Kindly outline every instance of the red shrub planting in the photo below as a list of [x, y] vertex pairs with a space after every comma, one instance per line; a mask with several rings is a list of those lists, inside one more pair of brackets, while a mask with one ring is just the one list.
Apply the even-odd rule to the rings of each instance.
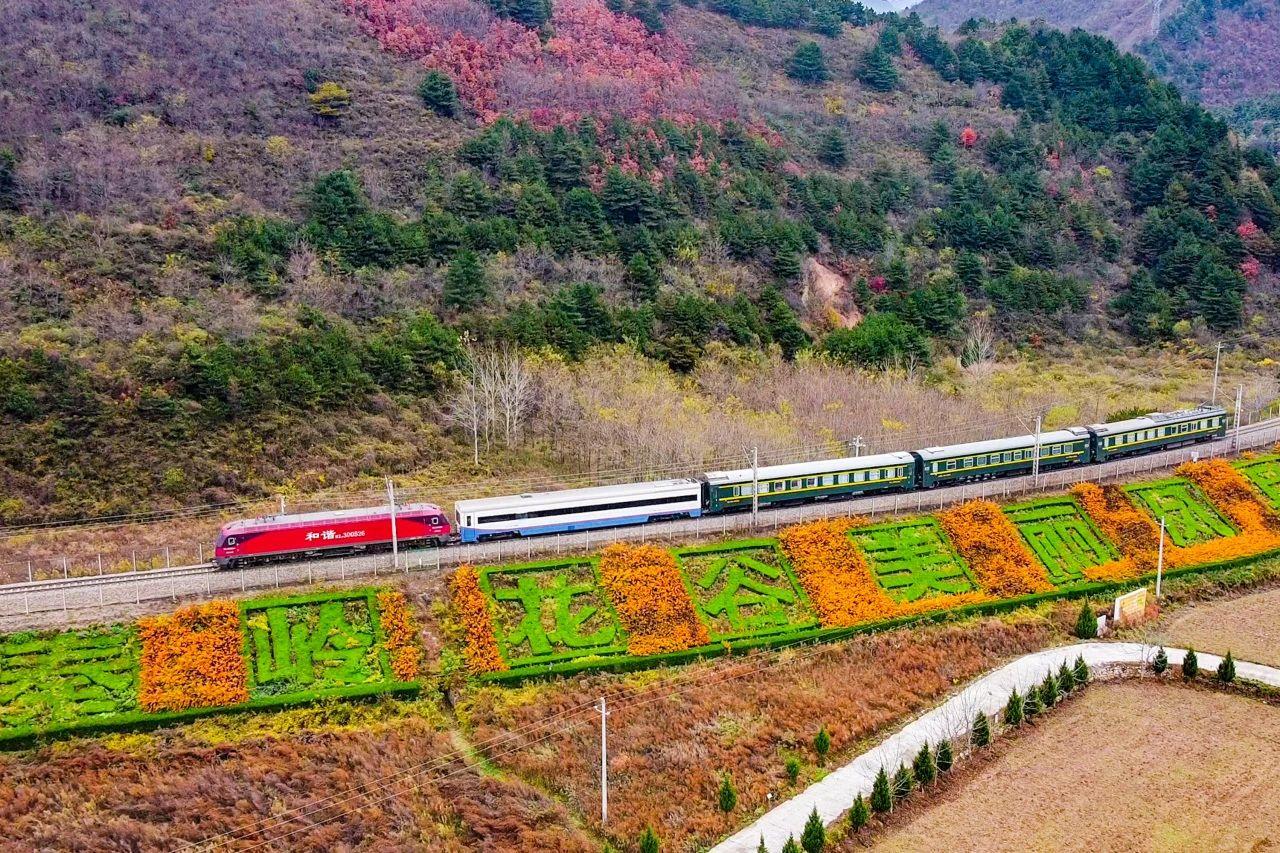
[[560, 0], [555, 3], [550, 24], [552, 35], [543, 45], [536, 31], [493, 15], [484, 4], [470, 0], [344, 0], [348, 11], [362, 18], [368, 31], [388, 50], [413, 58], [452, 77], [463, 101], [487, 123], [505, 114], [528, 118], [541, 129], [590, 117], [620, 115], [633, 118], [664, 117], [688, 120], [713, 117], [709, 98], [700, 90], [698, 73], [692, 68], [686, 46], [674, 35], [650, 34], [637, 19], [613, 12], [599, 0]]

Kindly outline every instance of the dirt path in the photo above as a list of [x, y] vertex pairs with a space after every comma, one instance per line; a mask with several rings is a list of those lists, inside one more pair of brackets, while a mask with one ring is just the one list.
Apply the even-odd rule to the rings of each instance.
[[1047, 716], [1037, 727], [966, 782], [898, 830], [892, 830], [873, 847], [882, 851], [947, 850], [1263, 850], [1280, 846], [1280, 791], [1274, 786], [1274, 768], [1280, 760], [1280, 709], [1245, 697], [1143, 682], [1095, 686], [1077, 701]]

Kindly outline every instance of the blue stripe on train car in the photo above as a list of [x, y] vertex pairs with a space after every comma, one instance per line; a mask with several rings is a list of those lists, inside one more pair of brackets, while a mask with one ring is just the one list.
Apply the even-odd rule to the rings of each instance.
[[[649, 523], [659, 516], [651, 515], [640, 515], [563, 524], [541, 525], [530, 527], [516, 527], [497, 530], [466, 527], [460, 528], [461, 541], [465, 543], [474, 543], [482, 539], [510, 535], [526, 536], [573, 532], [610, 527], [626, 526]], [[660, 514], [660, 517], [679, 515], [694, 518], [701, 517], [702, 509], [694, 509], [686, 512], [670, 514]]]

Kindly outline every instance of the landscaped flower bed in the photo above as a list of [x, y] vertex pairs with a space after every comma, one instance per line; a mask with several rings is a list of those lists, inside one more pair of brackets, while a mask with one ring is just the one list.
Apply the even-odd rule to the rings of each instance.
[[739, 649], [820, 640], [900, 624], [920, 616], [1005, 609], [1056, 597], [1113, 594], [1138, 577], [1149, 578], [1156, 570], [1159, 531], [1146, 507], [1161, 507], [1186, 548], [1166, 542], [1165, 571], [1179, 574], [1227, 565], [1280, 550], [1280, 518], [1263, 504], [1242, 474], [1216, 461], [1183, 465], [1180, 478], [1137, 487], [1079, 485], [1068, 495], [1003, 508], [986, 501], [972, 501], [937, 514], [869, 526], [860, 518], [825, 519], [786, 527], [776, 539], [758, 539], [667, 551], [655, 546], [613, 546], [599, 560], [583, 558], [474, 570], [464, 566], [452, 578], [454, 608], [467, 633], [464, 649], [471, 671], [490, 679], [510, 680], [596, 668], [627, 669], [680, 662]]
[[1046, 570], [1050, 581], [1059, 586], [1085, 580], [1087, 570], [1118, 560], [1120, 554], [1105, 538], [1076, 502], [1068, 496], [1025, 503], [1005, 508], [1005, 512], [1017, 528], [1026, 543]]
[[1280, 512], [1280, 457], [1269, 455], [1262, 457], [1242, 460], [1234, 466], [1263, 497], [1271, 510]]
[[[279, 707], [331, 696], [355, 696], [417, 689], [419, 685], [403, 676], [416, 669], [417, 641], [402, 593], [393, 590], [357, 589], [300, 596], [212, 602], [186, 607], [166, 616], [144, 618], [133, 624], [74, 631], [28, 632], [0, 637], [0, 743], [26, 741], [46, 735], [164, 723], [222, 710]], [[395, 625], [394, 639], [384, 633], [381, 620], [384, 609]]]

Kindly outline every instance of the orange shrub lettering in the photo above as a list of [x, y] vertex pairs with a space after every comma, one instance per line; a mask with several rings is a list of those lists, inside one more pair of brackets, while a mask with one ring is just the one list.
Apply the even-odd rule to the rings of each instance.
[[707, 644], [709, 640], [707, 628], [698, 618], [673, 556], [666, 550], [653, 545], [636, 546], [618, 543], [605, 548], [601, 555], [600, 568], [601, 581], [629, 635], [628, 650], [630, 654], [642, 655], [679, 651]]
[[1183, 463], [1175, 471], [1194, 482], [1218, 508], [1234, 522], [1241, 532], [1236, 536], [1221, 538], [1174, 550], [1172, 564], [1186, 566], [1212, 563], [1253, 555], [1280, 548], [1280, 518], [1261, 502], [1246, 478], [1225, 460], [1214, 459]]
[[1123, 488], [1117, 485], [1099, 486], [1092, 483], [1082, 483], [1070, 489], [1084, 510], [1121, 552], [1123, 559], [1100, 566], [1085, 569], [1085, 576], [1094, 580], [1119, 580], [1156, 571], [1159, 543], [1159, 530], [1150, 517], [1136, 508]]
[[139, 703], [145, 711], [153, 712], [234, 705], [248, 700], [247, 672], [243, 654], [239, 606], [232, 601], [214, 601], [180, 609], [171, 614], [139, 619], [138, 630], [142, 645], [139, 678]]
[[989, 501], [974, 500], [941, 512], [936, 516], [953, 544], [974, 571], [981, 586], [991, 595], [1003, 598], [1051, 590], [1052, 586], [1044, 571], [1024, 544], [1015, 526], [997, 505]]
[[417, 625], [406, 598], [400, 591], [391, 590], [378, 593], [379, 616], [393, 673], [398, 681], [405, 682], [415, 681], [420, 675], [421, 654], [417, 641]]
[[450, 580], [451, 600], [465, 631], [464, 655], [469, 669], [474, 674], [502, 671], [508, 669], [501, 656], [493, 631], [487, 600], [479, 586], [477, 573], [472, 566], [462, 565], [454, 572]]

